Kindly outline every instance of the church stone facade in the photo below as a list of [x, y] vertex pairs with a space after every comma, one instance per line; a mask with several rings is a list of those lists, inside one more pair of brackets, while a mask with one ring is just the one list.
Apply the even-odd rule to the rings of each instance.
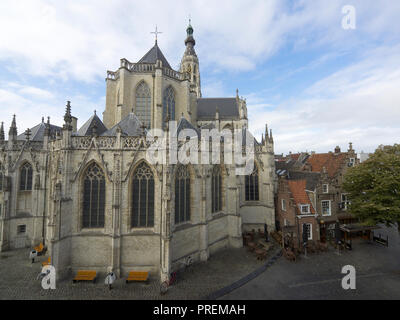
[[194, 48], [193, 28], [189, 25], [185, 42], [186, 47], [179, 71], [173, 70], [156, 43], [137, 64], [122, 58], [118, 71], [108, 71], [106, 81], [106, 105], [102, 121], [96, 113], [78, 129], [77, 120], [71, 113], [71, 103], [67, 103], [63, 126], [56, 126], [43, 118], [40, 124], [18, 135], [16, 116], [12, 121], [6, 141], [3, 124], [0, 131], [0, 251], [33, 246], [43, 241], [59, 278], [81, 269], [89, 269], [104, 273], [112, 270], [122, 277], [132, 270], [150, 271], [153, 277], [165, 280], [171, 272], [189, 261], [206, 261], [213, 253], [228, 247], [242, 247], [242, 231], [261, 228], [267, 223], [269, 230], [275, 229], [274, 206], [274, 192], [276, 185], [273, 142], [272, 133], [266, 130], [260, 142], [255, 141], [255, 171], [249, 176], [236, 175], [235, 164], [194, 164], [150, 163], [145, 156], [149, 145], [146, 134], [152, 128], [170, 130], [167, 120], [176, 120], [178, 133], [184, 129], [191, 129], [199, 135], [203, 128], [215, 129], [244, 130], [248, 128], [246, 101], [237, 95], [230, 98], [202, 98], [199, 61]]

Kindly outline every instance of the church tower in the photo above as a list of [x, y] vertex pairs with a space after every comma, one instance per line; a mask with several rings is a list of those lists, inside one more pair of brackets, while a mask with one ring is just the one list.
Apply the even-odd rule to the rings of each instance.
[[199, 61], [197, 55], [194, 48], [196, 42], [193, 36], [193, 27], [191, 26], [191, 22], [189, 19], [189, 24], [187, 28], [187, 37], [185, 41], [186, 49], [182, 59], [181, 64], [180, 73], [188, 73], [190, 82], [190, 90], [196, 94], [197, 98], [201, 98], [201, 89], [200, 78]]

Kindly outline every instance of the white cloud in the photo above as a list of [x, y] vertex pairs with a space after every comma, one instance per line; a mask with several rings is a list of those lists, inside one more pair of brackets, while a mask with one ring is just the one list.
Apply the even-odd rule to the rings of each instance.
[[[391, 144], [399, 135], [399, 127], [395, 120], [399, 118], [399, 57], [396, 53], [400, 48], [384, 44], [399, 42], [400, 18], [400, 2], [389, 0], [352, 0], [357, 16], [357, 30], [347, 31], [341, 28], [342, 6], [348, 4], [348, 0], [322, 1], [257, 0], [251, 1], [186, 1], [182, 0], [158, 2], [113, 0], [60, 1], [54, 0], [1, 0], [0, 5], [0, 61], [2, 67], [18, 79], [9, 84], [0, 83], [1, 120], [10, 121], [13, 113], [18, 115], [17, 122], [24, 128], [37, 124], [38, 109], [41, 115], [53, 115], [52, 122], [62, 123], [66, 95], [72, 101], [74, 113], [83, 121], [96, 109], [100, 112], [104, 109], [104, 96], [94, 100], [84, 96], [85, 92], [70, 94], [60, 90], [56, 92], [35, 83], [29, 83], [29, 76], [44, 80], [51, 86], [60, 82], [74, 81], [93, 82], [103, 81], [106, 69], [113, 70], [118, 69], [120, 57], [135, 62], [155, 43], [150, 32], [156, 24], [163, 33], [159, 38], [159, 44], [172, 66], [177, 66], [184, 51], [186, 19], [191, 13], [201, 68], [213, 76], [210, 80], [202, 76], [204, 96], [235, 95], [226, 91], [228, 86], [217, 76], [251, 70], [251, 77], [263, 81], [268, 72], [259, 69], [260, 64], [274, 55], [280, 54], [280, 50], [297, 51], [313, 48], [325, 48], [324, 54], [312, 63], [282, 76], [273, 88], [248, 96], [249, 115], [255, 132], [262, 133], [266, 120], [274, 130], [277, 151], [302, 150], [313, 148], [323, 151], [351, 139], [356, 147], [371, 152], [371, 146], [386, 142]], [[366, 50], [362, 60], [316, 82], [302, 96], [283, 100], [279, 85], [283, 79], [304, 71], [317, 72], [318, 66], [343, 52], [352, 52]], [[381, 49], [371, 50], [374, 41], [381, 43]], [[272, 100], [282, 102], [275, 108], [271, 108]]]
[[163, 32], [160, 36], [160, 44], [173, 66], [178, 63], [184, 50], [183, 45], [187, 17], [191, 13], [200, 56], [203, 66], [210, 66], [219, 70], [231, 70], [235, 71], [255, 69], [258, 63], [267, 59], [288, 42], [299, 48], [315, 45], [357, 45], [357, 38], [364, 34], [376, 37], [384, 33], [387, 37], [400, 29], [400, 23], [395, 12], [399, 12], [400, 4], [390, 1], [390, 6], [383, 6], [388, 1], [353, 1], [357, 11], [358, 22], [357, 29], [353, 34], [341, 30], [341, 7], [347, 1], [298, 1], [294, 7], [290, 1], [273, 0], [242, 1], [191, 1], [177, 0], [172, 2], [114, 1], [97, 0], [77, 1], [33, 0], [2, 0], [0, 4], [0, 27], [3, 31], [0, 35], [0, 61], [11, 61], [11, 70], [44, 76], [55, 76], [65, 79], [72, 78], [91, 82], [97, 77], [104, 77], [105, 69], [117, 69], [120, 57], [135, 61], [145, 53], [144, 48], [150, 48], [153, 42], [150, 32], [156, 23]]
[[272, 110], [266, 109], [249, 113], [251, 126], [256, 134], [260, 134], [263, 130], [266, 121], [273, 128], [277, 154], [283, 152], [315, 149], [315, 151], [323, 151], [330, 150], [340, 143], [343, 148], [348, 142], [352, 142], [357, 150], [372, 151], [380, 144], [393, 144], [399, 142], [400, 130], [398, 119], [400, 119], [400, 64], [400, 46], [395, 47], [382, 47], [366, 53], [364, 59], [353, 65], [342, 69], [327, 77], [318, 81], [306, 90], [302, 97], [283, 101]]

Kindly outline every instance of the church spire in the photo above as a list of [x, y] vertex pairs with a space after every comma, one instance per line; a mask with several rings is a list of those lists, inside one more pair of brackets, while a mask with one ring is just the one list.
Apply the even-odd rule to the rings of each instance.
[[16, 139], [17, 134], [16, 117], [14, 113], [12, 123], [9, 131], [9, 135], [10, 137], [15, 136]]
[[185, 44], [187, 48], [185, 54], [189, 55], [193, 55], [196, 56], [196, 54], [194, 48], [194, 47], [196, 43], [194, 38], [193, 35], [194, 30], [192, 26], [191, 25], [191, 19], [189, 19], [189, 24], [186, 30], [187, 34], [187, 36], [185, 40]]

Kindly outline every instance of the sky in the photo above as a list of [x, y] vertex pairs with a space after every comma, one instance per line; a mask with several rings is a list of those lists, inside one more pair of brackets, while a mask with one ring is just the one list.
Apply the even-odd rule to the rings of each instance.
[[[62, 125], [66, 101], [71, 101], [73, 115], [78, 117], [79, 127], [97, 110], [101, 115], [105, 107], [105, 79], [107, 70], [117, 71], [121, 57], [136, 63], [154, 44], [154, 36], [150, 32], [159, 27], [158, 44], [172, 67], [177, 69], [185, 49], [184, 42], [189, 16], [191, 18], [200, 66], [203, 97], [234, 97], [237, 89], [247, 102], [250, 131], [259, 139], [267, 123], [273, 132], [276, 153], [307, 151], [332, 152], [337, 145], [346, 151], [350, 141], [356, 151], [373, 152], [378, 145], [399, 143], [400, 129], [400, 1], [386, 0], [308, 0], [198, 1], [74, 0], [0, 0], [0, 121], [4, 121], [6, 134], [15, 113], [19, 134], [50, 116], [53, 124]], [[352, 5], [354, 16], [342, 7]], [[343, 20], [351, 24], [355, 28], [343, 28]]]

